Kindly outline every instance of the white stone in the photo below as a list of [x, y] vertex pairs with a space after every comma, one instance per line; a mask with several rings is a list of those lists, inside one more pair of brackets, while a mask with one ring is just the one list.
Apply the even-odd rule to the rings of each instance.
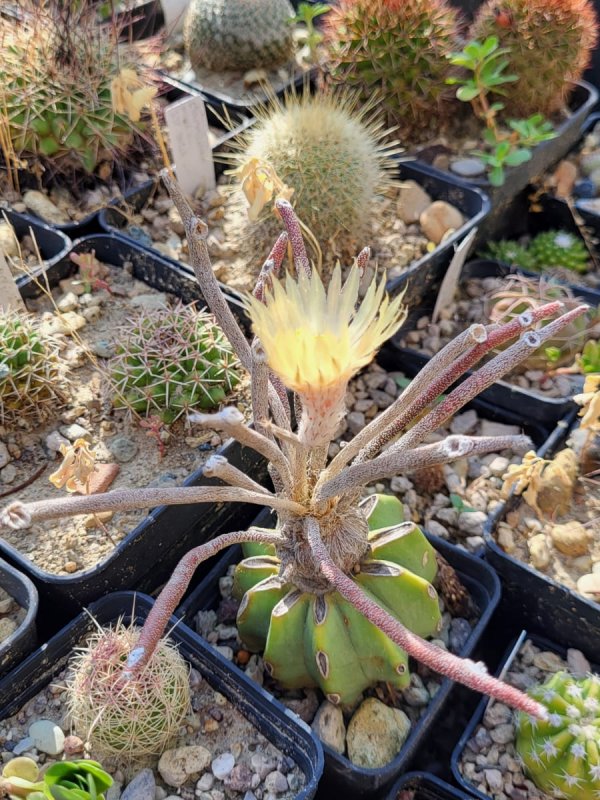
[[314, 732], [324, 744], [326, 744], [339, 753], [343, 755], [345, 748], [346, 729], [344, 722], [343, 713], [340, 707], [334, 705], [328, 701], [324, 701], [318, 709], [311, 726]]
[[57, 755], [63, 752], [65, 735], [61, 728], [53, 721], [41, 719], [35, 722], [31, 725], [28, 732], [36, 748], [40, 751], [50, 755]]
[[232, 753], [226, 752], [216, 757], [211, 763], [211, 769], [214, 776], [219, 780], [224, 780], [232, 771], [235, 765], [235, 759]]
[[158, 765], [158, 771], [167, 785], [174, 787], [179, 787], [186, 781], [189, 776], [201, 773], [207, 768], [211, 760], [211, 753], [205, 748], [201, 746], [186, 746], [165, 751], [160, 758]]

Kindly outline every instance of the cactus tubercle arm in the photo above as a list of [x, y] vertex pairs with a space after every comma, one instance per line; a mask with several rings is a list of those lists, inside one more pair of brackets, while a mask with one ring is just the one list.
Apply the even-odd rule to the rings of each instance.
[[264, 544], [277, 544], [283, 540], [279, 534], [251, 527], [247, 530], [223, 534], [210, 541], [191, 550], [180, 560], [155, 602], [143, 626], [135, 649], [130, 653], [123, 677], [129, 679], [145, 666], [166, 629], [170, 618], [179, 604], [199, 564], [215, 555], [222, 550], [232, 545], [248, 542], [258, 542]]
[[462, 659], [422, 639], [410, 631], [391, 615], [365, 594], [358, 585], [335, 565], [321, 538], [318, 521], [312, 517], [306, 517], [304, 523], [307, 538], [316, 563], [318, 563], [321, 572], [334, 588], [366, 618], [380, 629], [394, 642], [401, 647], [411, 656], [435, 671], [470, 688], [494, 698], [535, 717], [547, 719], [547, 711], [543, 705], [519, 690], [489, 675], [484, 666], [467, 659]]

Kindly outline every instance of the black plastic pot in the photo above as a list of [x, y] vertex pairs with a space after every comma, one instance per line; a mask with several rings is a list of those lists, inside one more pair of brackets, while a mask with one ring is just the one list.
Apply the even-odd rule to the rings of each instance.
[[[499, 380], [479, 395], [480, 399], [508, 412], [513, 412], [518, 407], [520, 421], [540, 424], [550, 431], [557, 421], [563, 418], [577, 406], [570, 397], [560, 398], [546, 398], [541, 394], [512, 384], [505, 380]], [[511, 270], [509, 266], [492, 260], [475, 260], [466, 264], [461, 274], [461, 284], [472, 278], [503, 277], [512, 273], [523, 274], [529, 277], [540, 277], [534, 274], [515, 269]], [[429, 357], [411, 348], [402, 347], [392, 344], [396, 350], [398, 368], [407, 369], [412, 376], [429, 361]], [[400, 339], [410, 328], [416, 319], [432, 311], [434, 296], [429, 302], [412, 312], [410, 320], [394, 338], [394, 342]], [[570, 286], [575, 295], [593, 306], [600, 302], [600, 294], [578, 286]], [[464, 377], [472, 373], [467, 372]]]
[[[136, 41], [153, 36], [159, 32], [164, 24], [164, 14], [160, 0], [147, 0], [129, 10], [117, 12], [115, 16], [115, 21], [120, 37], [124, 41]], [[109, 19], [104, 24], [112, 26], [113, 20]]]
[[0, 643], [0, 676], [5, 675], [36, 647], [37, 641], [36, 620], [38, 609], [38, 593], [31, 580], [5, 561], [0, 558], [0, 588], [4, 589], [26, 612], [26, 616], [14, 632]]
[[[91, 569], [72, 575], [56, 575], [42, 570], [18, 550], [0, 538], [0, 554], [32, 579], [40, 594], [40, 630], [48, 636], [70, 619], [86, 604], [109, 592], [124, 589], [153, 590], [168, 578], [175, 563], [192, 547], [210, 539], [223, 530], [240, 529], [249, 524], [256, 514], [256, 507], [232, 503], [228, 504], [203, 504], [154, 508], [118, 545], [110, 555]], [[187, 303], [197, 299], [205, 306], [194, 277], [149, 252], [108, 234], [85, 238], [74, 244], [73, 251], [80, 253], [94, 250], [100, 260], [118, 267], [129, 261], [133, 266], [133, 276], [155, 289], [175, 294]], [[266, 477], [266, 464], [254, 451], [229, 440], [219, 451], [233, 464], [259, 481]], [[66, 258], [48, 270], [48, 278], [51, 285], [75, 272], [75, 265]], [[200, 469], [190, 475], [184, 485], [217, 485], [218, 481], [206, 479]], [[22, 291], [33, 294], [35, 288], [30, 285]]]
[[[319, 744], [305, 724], [296, 720], [276, 701], [232, 664], [203, 642], [201, 638], [184, 625], [170, 625], [169, 636], [187, 662], [199, 671], [212, 688], [220, 693], [274, 745], [286, 755], [292, 758], [304, 775], [305, 785], [296, 796], [296, 800], [310, 800], [314, 797], [323, 767], [323, 755]], [[96, 630], [96, 624], [107, 626], [114, 625], [120, 618], [125, 623], [143, 624], [153, 604], [150, 597], [130, 592], [123, 592], [108, 595], [90, 606], [88, 612], [79, 615], [45, 645], [34, 653], [0, 683], [0, 696], [3, 700], [4, 707], [0, 709], [0, 718], [5, 719], [15, 713], [30, 699], [56, 677], [64, 668], [83, 638]]]
[[[586, 204], [586, 200], [578, 199], [574, 201], [574, 205], [586, 225], [590, 227], [596, 236], [600, 233], [600, 213], [589, 209]], [[585, 122], [581, 132], [581, 140], [600, 122], [600, 113], [597, 112], [590, 115]], [[558, 202], [566, 206], [566, 201], [557, 198]], [[583, 143], [580, 141], [579, 144]]]
[[[512, 663], [518, 651], [520, 644], [528, 639], [535, 645], [543, 649], [552, 651], [565, 658], [568, 647], [574, 647], [583, 651], [585, 655], [593, 661], [595, 660], [588, 647], [581, 647], [569, 639], [562, 645], [553, 640], [552, 629], [546, 631], [547, 637], [530, 631], [528, 617], [519, 617], [520, 621], [527, 626], [527, 631], [523, 630], [519, 636], [511, 643], [504, 656], [497, 671], [498, 676], [503, 675]], [[459, 768], [460, 759], [467, 744], [483, 717], [489, 701], [489, 697], [483, 697], [460, 738], [452, 754], [451, 765], [454, 778], [463, 790], [469, 793], [468, 796], [482, 800], [490, 800], [490, 796], [481, 792], [462, 775]]]
[[[398, 161], [398, 175], [401, 180], [415, 179], [434, 200], [444, 200], [456, 206], [467, 220], [463, 226], [453, 233], [430, 253], [417, 260], [401, 274], [388, 282], [388, 292], [395, 294], [406, 289], [405, 300], [409, 307], [419, 303], [431, 294], [432, 287], [440, 282], [450, 262], [456, 244], [474, 227], [480, 225], [489, 211], [489, 200], [481, 191], [465, 183], [442, 174], [427, 165], [412, 161]], [[127, 219], [117, 205], [110, 205], [101, 212], [99, 219], [101, 227], [107, 232], [116, 233], [129, 241], [134, 241], [123, 230]], [[142, 208], [157, 185], [153, 180], [124, 195], [124, 202], [137, 213]], [[217, 160], [215, 165], [218, 172], [224, 168]], [[180, 268], [190, 270], [189, 266], [180, 263]], [[147, 249], [156, 252], [152, 247]], [[252, 124], [250, 119], [246, 124]]]
[[[511, 607], [516, 618], [527, 620], [523, 623], [534, 633], [547, 635], [560, 645], [574, 647], [584, 650], [593, 661], [600, 662], [600, 606], [508, 554], [501, 549], [494, 537], [494, 532], [499, 521], [521, 501], [518, 497], [511, 497], [490, 515], [484, 529], [486, 548], [485, 558], [501, 577], [506, 595], [510, 597]], [[567, 435], [569, 427], [577, 412], [560, 425], [537, 453], [544, 456], [552, 456], [561, 448]]]
[[[50, 226], [35, 218], [26, 214], [21, 214], [8, 209], [0, 209], [0, 222], [5, 217], [12, 226], [18, 239], [21, 240], [24, 236], [32, 234], [45, 264], [32, 270], [32, 275], [37, 276], [47, 269], [52, 267], [63, 260], [71, 245], [71, 241], [65, 234], [54, 229]], [[20, 289], [29, 283], [31, 278], [25, 274], [16, 278], [16, 284]]]
[[[501, 224], [505, 209], [516, 196], [530, 183], [563, 157], [570, 150], [580, 137], [583, 124], [598, 101], [598, 91], [594, 86], [584, 81], [578, 81], [574, 83], [568, 102], [570, 114], [556, 129], [556, 136], [552, 139], [541, 143], [532, 149], [532, 158], [518, 167], [507, 168], [505, 183], [499, 187], [492, 187], [486, 178], [475, 178], [471, 183], [481, 188], [490, 196], [492, 208], [490, 214], [479, 232], [479, 240], [484, 241], [486, 237], [493, 235]], [[441, 170], [435, 170], [442, 174], [448, 174]], [[423, 159], [425, 153], [418, 156]]]
[[472, 800], [472, 796], [451, 786], [432, 774], [420, 772], [411, 772], [401, 777], [386, 796], [385, 800]]
[[[368, 769], [355, 766], [346, 758], [325, 745], [325, 769], [322, 786], [324, 796], [335, 797], [342, 791], [346, 798], [378, 797], [400, 773], [405, 770], [418, 749], [422, 746], [442, 711], [452, 687], [451, 681], [444, 678], [439, 689], [429, 706], [427, 712], [414, 727], [398, 756], [384, 767], [377, 769]], [[500, 599], [500, 586], [497, 576], [484, 562], [472, 555], [436, 537], [428, 536], [429, 540], [445, 559], [453, 566], [472, 595], [481, 612], [480, 618], [471, 633], [460, 655], [468, 656], [472, 653]], [[218, 578], [225, 574], [228, 567], [241, 559], [241, 548], [235, 546], [213, 563], [210, 570], [178, 609], [176, 615], [186, 621], [191, 620], [198, 611], [216, 607], [219, 601]], [[267, 512], [256, 518], [255, 525], [273, 526], [273, 517]]]

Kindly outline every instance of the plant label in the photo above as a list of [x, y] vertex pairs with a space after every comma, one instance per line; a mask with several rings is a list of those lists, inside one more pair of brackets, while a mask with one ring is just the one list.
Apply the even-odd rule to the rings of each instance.
[[193, 196], [199, 188], [205, 191], [215, 188], [216, 182], [212, 152], [208, 135], [208, 124], [204, 102], [201, 97], [195, 96], [180, 100], [168, 106], [165, 110], [165, 117], [168, 129], [169, 139], [178, 182], [185, 194]]
[[461, 272], [467, 257], [471, 249], [478, 229], [474, 228], [463, 240], [456, 245], [454, 254], [440, 287], [432, 316], [432, 322], [435, 323], [438, 319], [441, 310], [446, 307], [453, 301], [457, 288]]
[[15, 283], [15, 279], [10, 270], [9, 265], [2, 249], [0, 247], [0, 307], [4, 310], [14, 309], [15, 310], [25, 310], [25, 305], [23, 300]]
[[164, 22], [167, 33], [171, 36], [182, 31], [187, 8], [189, 4], [189, 0], [160, 0], [160, 4], [162, 8], [164, 18]]

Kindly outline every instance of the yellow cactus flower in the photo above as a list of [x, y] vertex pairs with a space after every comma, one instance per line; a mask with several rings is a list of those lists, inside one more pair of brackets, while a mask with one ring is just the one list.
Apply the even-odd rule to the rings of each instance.
[[49, 476], [49, 481], [57, 488], [64, 488], [70, 493], [83, 490], [88, 491], [90, 478], [95, 469], [95, 452], [90, 449], [86, 440], [79, 438], [71, 445], [61, 445], [60, 451], [63, 456], [63, 461], [56, 471]]
[[266, 352], [269, 365], [289, 389], [303, 395], [346, 384], [355, 373], [370, 362], [379, 346], [396, 332], [407, 316], [400, 296], [390, 300], [385, 293], [385, 277], [378, 284], [375, 278], [371, 283], [361, 304], [357, 307], [361, 271], [356, 264], [351, 268], [348, 278], [342, 286], [341, 271], [338, 263], [326, 292], [319, 274], [314, 269], [310, 278], [301, 273], [297, 279], [288, 276], [285, 285], [276, 279], [272, 283], [272, 289], [266, 291], [264, 304], [250, 295], [246, 301], [254, 331]]

